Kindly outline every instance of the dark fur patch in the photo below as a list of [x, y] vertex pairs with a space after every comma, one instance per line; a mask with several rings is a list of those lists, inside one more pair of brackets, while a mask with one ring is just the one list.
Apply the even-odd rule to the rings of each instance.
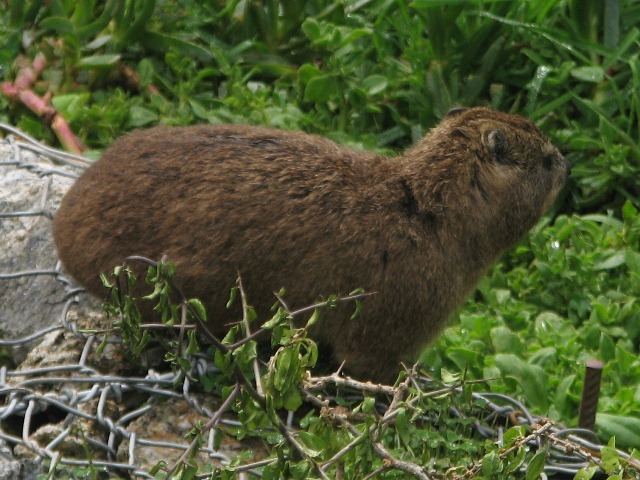
[[410, 218], [418, 214], [418, 205], [413, 190], [409, 184], [406, 179], [402, 179], [401, 185], [404, 195], [403, 203], [403, 207], [406, 212], [407, 216]]

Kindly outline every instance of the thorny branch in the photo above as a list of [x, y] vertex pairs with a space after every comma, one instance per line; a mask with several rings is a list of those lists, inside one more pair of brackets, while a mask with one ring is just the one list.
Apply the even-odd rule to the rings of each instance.
[[[337, 423], [353, 435], [353, 439], [327, 460], [319, 463], [308, 454], [297, 438], [297, 434], [278, 415], [270, 410], [259, 382], [254, 386], [237, 364], [232, 368], [236, 381], [231, 393], [200, 431], [201, 435], [216, 427], [223, 415], [229, 411], [241, 392], [245, 392], [267, 415], [272, 424], [294, 450], [299, 458], [306, 460], [320, 478], [328, 479], [327, 471], [334, 466], [339, 474], [343, 467], [341, 460], [363, 442], [370, 442], [374, 453], [381, 459], [383, 465], [369, 473], [365, 478], [372, 479], [384, 472], [395, 469], [422, 480], [432, 480], [425, 467], [396, 457], [382, 444], [381, 437], [386, 427], [394, 422], [401, 409], [414, 408], [420, 399], [451, 393], [460, 389], [461, 384], [426, 392], [422, 388], [418, 378], [417, 365], [407, 371], [404, 380], [396, 386], [392, 386], [362, 382], [343, 376], [338, 372], [322, 377], [307, 376], [300, 388], [305, 400], [318, 409], [320, 416]], [[332, 407], [330, 398], [324, 392], [327, 388], [350, 389], [366, 395], [383, 395], [391, 398], [389, 405], [373, 424], [362, 431], [351, 420], [359, 421], [349, 410], [342, 407]], [[576, 453], [593, 464], [599, 465], [601, 460], [598, 452], [555, 435], [559, 428], [554, 423], [545, 419], [537, 419], [535, 424], [530, 417], [532, 432], [499, 452], [499, 456], [504, 459], [516, 450], [533, 445], [542, 445], [545, 439], [567, 454]], [[179, 296], [181, 311], [181, 332], [190, 326], [184, 324], [188, 308], [202, 332], [225, 354], [270, 331], [262, 327], [251, 333], [249, 326], [248, 304], [242, 283], [238, 279], [238, 288], [242, 303], [245, 338], [231, 345], [225, 345], [208, 331], [204, 322], [171, 278], [164, 278]], [[292, 311], [280, 296], [275, 295], [290, 319], [297, 315], [341, 301], [358, 299], [365, 295], [358, 295], [319, 303], [313, 306]], [[451, 468], [445, 475], [459, 480], [476, 477], [482, 470], [482, 461], [477, 461], [460, 474], [456, 472], [459, 468]], [[187, 450], [168, 472], [165, 478], [169, 478], [193, 453], [200, 441], [198, 436], [191, 444]], [[258, 461], [233, 468], [236, 473], [245, 472], [264, 467], [275, 460], [271, 459]], [[130, 257], [127, 261], [135, 260], [157, 267], [158, 263], [142, 257]], [[629, 458], [629, 467], [638, 469], [637, 462]], [[259, 371], [255, 371], [256, 378], [260, 378]], [[145, 325], [145, 328], [152, 329], [153, 325]], [[407, 397], [411, 388], [413, 396]], [[259, 366], [254, 362], [254, 370]]]
[[[240, 392], [240, 385], [236, 384], [234, 388], [227, 398], [202, 429], [201, 434], [208, 432], [211, 428], [215, 428], [225, 412], [229, 409], [237, 396]], [[167, 470], [164, 478], [169, 479], [173, 475], [180, 465], [186, 462], [189, 457], [193, 454], [199, 443], [199, 437], [197, 436], [185, 451], [178, 459], [171, 468]]]
[[[502, 449], [499, 454], [500, 458], [506, 458], [511, 453], [521, 448], [525, 445], [533, 441], [539, 440], [541, 438], [550, 430], [553, 425], [550, 423], [544, 423], [542, 424], [537, 424], [532, 426], [532, 433], [516, 441], [512, 446]], [[449, 475], [452, 478], [460, 480], [476, 477], [482, 469], [482, 462], [478, 461], [469, 467], [467, 469], [463, 474], [459, 475], [454, 472], [459, 468], [457, 467], [452, 467], [445, 476]]]
[[[414, 463], [398, 459], [391, 454], [378, 440], [380, 429], [380, 424], [376, 423], [369, 428], [368, 431], [362, 432], [349, 421], [346, 414], [337, 412], [337, 409], [327, 408], [323, 402], [314, 395], [305, 391], [307, 400], [319, 407], [323, 407], [324, 414], [330, 419], [338, 422], [350, 432], [356, 439], [349, 444], [351, 449], [360, 443], [370, 438], [375, 452], [382, 460], [385, 469], [378, 471], [380, 472], [391, 469], [396, 469], [411, 475], [416, 478], [423, 480], [430, 480], [430, 478], [421, 466]], [[327, 468], [333, 463], [337, 461], [349, 452], [344, 450], [340, 452], [323, 465], [323, 470]], [[401, 393], [398, 398], [403, 395]]]
[[295, 317], [307, 312], [316, 310], [316, 309], [330, 306], [336, 303], [350, 302], [371, 296], [376, 294], [376, 292], [369, 292], [367, 293], [361, 293], [333, 299], [321, 302], [292, 311], [288, 306], [284, 300], [278, 293], [274, 293], [274, 295], [288, 315]]
[[[258, 389], [254, 388], [240, 368], [235, 364], [233, 371], [236, 378], [236, 383], [233, 391], [208, 422], [200, 433], [205, 433], [216, 426], [221, 417], [231, 406], [233, 402], [242, 389], [266, 412], [268, 408], [260, 385], [259, 372], [255, 372]], [[313, 459], [309, 456], [283, 421], [276, 415], [267, 415], [273, 424], [300, 456], [312, 464], [322, 479], [330, 480]], [[181, 325], [184, 326], [186, 321], [186, 309], [191, 308], [186, 297], [171, 278], [166, 278], [170, 285], [179, 296], [182, 315]], [[165, 478], [169, 478], [189, 457], [200, 441], [197, 437], [185, 452], [168, 471]], [[249, 307], [241, 281], [239, 279], [238, 286], [242, 302], [243, 322], [247, 335], [250, 336], [248, 313]], [[222, 351], [226, 353], [232, 350], [229, 346], [224, 345], [212, 334], [208, 330], [196, 311], [192, 309], [191, 312], [199, 325], [208, 333], [207, 337], [215, 340], [215, 344], [220, 346]], [[143, 257], [129, 257], [124, 261], [140, 261], [154, 267], [158, 268], [158, 263]]]
[[[241, 298], [243, 316], [242, 320], [244, 327], [246, 336], [251, 336], [251, 330], [249, 322], [249, 307], [246, 295], [240, 275], [238, 271], [238, 279], [237, 283]], [[253, 364], [256, 386], [257, 393], [263, 398], [264, 392], [262, 386], [260, 374], [260, 368], [259, 363], [257, 358], [253, 358]]]
[[[374, 450], [382, 459], [386, 469], [397, 469], [421, 479], [430, 480], [421, 467], [413, 463], [400, 460], [392, 456], [378, 440], [379, 425], [374, 425], [370, 432], [361, 432], [346, 419], [339, 416], [335, 417], [357, 438], [328, 461], [320, 465], [308, 455], [293, 433], [277, 414], [268, 416], [276, 428], [299, 455], [313, 465], [320, 478], [329, 479], [326, 473], [327, 469], [333, 465], [358, 444], [371, 436], [375, 439]], [[397, 388], [358, 381], [349, 378], [341, 377], [336, 373], [328, 377], [309, 379], [303, 392], [308, 398], [313, 398], [315, 404], [318, 400], [310, 391], [320, 389], [330, 384], [358, 389], [364, 392], [391, 395], [393, 399], [381, 425], [390, 416], [404, 399], [411, 380], [409, 375]], [[258, 364], [254, 363], [256, 382], [255, 388], [237, 365], [233, 367], [236, 383], [231, 393], [199, 433], [203, 434], [215, 427], [224, 413], [229, 409], [242, 389], [266, 412], [268, 407], [262, 391]], [[277, 298], [290, 318], [328, 305], [333, 302], [351, 301], [362, 298], [368, 294], [359, 294], [318, 303], [292, 312], [280, 296], [276, 294]], [[238, 288], [242, 302], [243, 324], [247, 338], [254, 338], [261, 329], [252, 333], [249, 324], [249, 307], [243, 286], [239, 277]], [[196, 438], [178, 460], [167, 472], [165, 478], [169, 478], [187, 460], [199, 443], [199, 438]], [[170, 278], [166, 278], [170, 285], [180, 297], [181, 327], [186, 327], [186, 312], [189, 305], [185, 296]], [[157, 268], [158, 263], [142, 257], [128, 257], [125, 261], [140, 261]], [[238, 342], [231, 346], [222, 345], [223, 352], [231, 351], [247, 342]], [[206, 331], [206, 327], [196, 311], [191, 312], [200, 326]], [[180, 336], [182, 340], [184, 328], [181, 328]], [[222, 344], [217, 338], [215, 344]], [[206, 337], [214, 337], [211, 333]]]

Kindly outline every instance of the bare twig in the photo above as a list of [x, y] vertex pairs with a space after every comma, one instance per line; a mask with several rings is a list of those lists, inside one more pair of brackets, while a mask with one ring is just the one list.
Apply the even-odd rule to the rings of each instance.
[[[200, 433], [203, 434], [216, 426], [226, 411], [240, 392], [240, 386], [237, 382], [233, 390], [204, 427]], [[164, 478], [167, 480], [172, 476], [181, 464], [185, 462], [197, 446], [199, 442], [199, 436], [196, 437], [185, 451], [169, 470], [166, 473]]]
[[[431, 480], [424, 470], [424, 468], [414, 463], [398, 459], [391, 454], [380, 442], [374, 441], [372, 445], [375, 452], [382, 460], [385, 465], [391, 468], [399, 470], [409, 474], [421, 480]], [[350, 422], [342, 415], [337, 415], [332, 418], [338, 421], [357, 438], [363, 435], [374, 437], [375, 431], [379, 428], [377, 424], [374, 424], [367, 433], [363, 433]]]
[[406, 377], [404, 381], [397, 386], [391, 402], [389, 406], [382, 419], [382, 423], [384, 424], [388, 422], [392, 416], [396, 416], [400, 403], [405, 400], [407, 393], [413, 377], [416, 373], [417, 369], [417, 363], [413, 368], [410, 374]]
[[373, 444], [374, 449], [379, 456], [383, 459], [383, 463], [387, 463], [392, 468], [402, 471], [415, 477], [421, 480], [430, 480], [430, 478], [425, 471], [424, 467], [418, 465], [412, 462], [405, 461], [398, 459], [391, 455], [381, 443], [377, 442]]
[[[332, 419], [337, 421], [345, 427], [356, 437], [348, 446], [352, 449], [364, 440], [368, 438], [376, 439], [380, 425], [377, 423], [371, 426], [367, 432], [362, 432], [350, 422], [345, 414], [338, 414], [332, 409], [327, 409], [325, 403], [320, 400], [305, 387], [303, 390], [306, 399], [316, 406], [323, 407], [326, 414]], [[373, 440], [372, 445], [376, 453], [383, 461], [383, 463], [387, 469], [396, 469], [402, 471], [422, 480], [430, 480], [430, 478], [425, 472], [423, 467], [413, 463], [397, 459], [379, 442]], [[323, 470], [327, 468], [349, 452], [346, 447], [333, 457], [323, 465]], [[398, 399], [397, 404], [404, 395], [404, 388], [396, 387], [398, 394], [393, 397]], [[407, 379], [402, 385], [408, 386], [409, 380]]]
[[[547, 436], [548, 432], [552, 429], [554, 423], [548, 422], [544, 422], [544, 423], [532, 425], [532, 433], [520, 439], [516, 440], [512, 446], [501, 449], [498, 454], [500, 458], [505, 458], [510, 454], [522, 448], [527, 444], [538, 440]], [[482, 468], [482, 462], [481, 460], [468, 467], [467, 470], [461, 475], [456, 475], [454, 471], [458, 467], [452, 467], [445, 476], [449, 476], [459, 480], [476, 477]]]
[[254, 332], [242, 339], [235, 343], [228, 345], [228, 350], [234, 350], [250, 341], [255, 340], [261, 337], [270, 332], [270, 330], [263, 328], [259, 328]]
[[319, 308], [323, 308], [337, 302], [343, 303], [357, 300], [371, 296], [376, 294], [378, 292], [371, 292], [367, 293], [363, 293], [343, 297], [339, 297], [334, 299], [321, 302], [292, 311], [288, 309], [288, 308], [282, 297], [275, 293], [274, 294], [285, 310], [290, 316], [294, 317], [307, 312], [312, 311]]
[[348, 444], [339, 451], [331, 458], [323, 463], [321, 467], [322, 470], [325, 471], [332, 465], [337, 462], [343, 457], [351, 451], [358, 445], [364, 442], [368, 438], [368, 434], [364, 433], [355, 437], [355, 439]]
[[396, 390], [391, 386], [380, 384], [376, 384], [369, 382], [362, 382], [349, 377], [341, 377], [336, 372], [331, 375], [322, 377], [310, 377], [305, 380], [305, 388], [311, 391], [322, 390], [331, 384], [337, 387], [350, 388], [363, 392], [374, 394], [381, 394], [394, 395]]
[[[309, 457], [304, 449], [295, 438], [291, 432], [277, 415], [273, 416], [269, 416], [270, 420], [278, 430], [285, 438], [289, 444], [293, 446], [300, 456], [311, 463], [315, 468], [319, 475], [324, 479], [329, 480], [325, 473], [311, 457]], [[269, 411], [263, 396], [259, 395], [257, 391], [252, 386], [238, 366], [234, 366], [234, 372], [238, 380], [242, 385], [253, 400], [256, 401], [265, 412]]]
[[384, 465], [380, 467], [379, 467], [362, 479], [364, 480], [368, 480], [372, 479], [376, 476], [388, 470], [389, 470], [389, 466]]
[[[237, 283], [241, 298], [242, 306], [243, 323], [245, 328], [245, 336], [251, 336], [251, 330], [249, 322], [249, 307], [245, 291], [242, 282], [239, 272]], [[257, 392], [262, 398], [264, 395], [261, 379], [259, 362], [257, 358], [253, 358], [253, 366]]]

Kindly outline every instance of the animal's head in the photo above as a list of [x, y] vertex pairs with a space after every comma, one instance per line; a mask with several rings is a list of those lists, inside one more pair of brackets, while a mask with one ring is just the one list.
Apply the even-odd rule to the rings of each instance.
[[528, 119], [483, 108], [458, 108], [449, 112], [438, 126], [431, 131], [414, 149], [419, 153], [423, 153], [431, 174], [437, 177], [440, 184], [435, 195], [435, 203], [443, 206], [445, 216], [447, 208], [454, 208], [453, 214], [467, 216], [476, 220], [475, 228], [481, 223], [489, 229], [501, 229], [494, 234], [505, 237], [500, 243], [512, 243], [532, 227], [553, 201], [565, 182], [570, 170], [570, 165], [544, 134]]

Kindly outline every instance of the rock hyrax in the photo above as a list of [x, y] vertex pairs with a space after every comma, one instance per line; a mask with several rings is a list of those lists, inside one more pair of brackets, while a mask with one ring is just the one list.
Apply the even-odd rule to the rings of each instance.
[[564, 184], [570, 165], [534, 124], [527, 119], [482, 108], [454, 109], [416, 145], [394, 158], [348, 149], [323, 138], [298, 132], [235, 125], [160, 127], [136, 131], [117, 140], [66, 194], [54, 222], [54, 236], [61, 259], [67, 271], [96, 296], [105, 296], [98, 274], [110, 271], [127, 256], [139, 255], [158, 260], [164, 255], [176, 265], [178, 281], [188, 296], [201, 298], [208, 309], [208, 325], [218, 334], [232, 318], [224, 306], [239, 271], [251, 304], [264, 316], [274, 302], [273, 292], [285, 286], [287, 303], [294, 308], [313, 304], [320, 295], [345, 294], [359, 287], [376, 294], [365, 299], [360, 316], [350, 321], [353, 305], [326, 310], [312, 333], [314, 339], [331, 347], [337, 361], [346, 361], [346, 370], [356, 377], [391, 382], [399, 370], [399, 362], [413, 359], [437, 334], [491, 264], [534, 225]]

